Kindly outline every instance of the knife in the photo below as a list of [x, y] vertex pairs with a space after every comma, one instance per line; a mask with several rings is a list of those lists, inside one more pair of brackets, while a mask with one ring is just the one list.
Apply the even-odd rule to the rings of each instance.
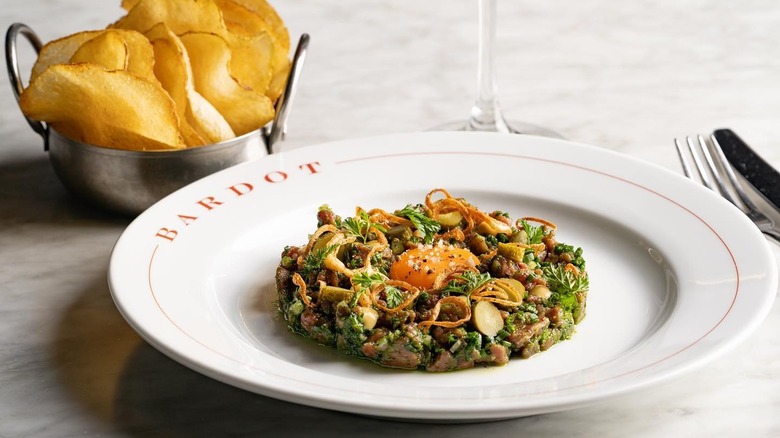
[[713, 132], [713, 136], [719, 144], [732, 167], [737, 171], [767, 199], [776, 207], [780, 209], [780, 173], [756, 153], [735, 133], [729, 129], [718, 129]]

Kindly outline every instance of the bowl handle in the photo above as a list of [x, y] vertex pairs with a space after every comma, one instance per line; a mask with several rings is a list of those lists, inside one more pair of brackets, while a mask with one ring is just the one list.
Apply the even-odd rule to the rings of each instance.
[[[15, 97], [18, 104], [20, 96], [24, 89], [19, 68], [17, 49], [17, 37], [20, 33], [29, 41], [38, 54], [42, 47], [41, 41], [32, 29], [26, 25], [21, 23], [14, 23], [9, 28], [6, 34], [5, 45], [6, 62], [9, 77]], [[48, 150], [48, 143], [47, 126], [41, 122], [28, 118], [26, 115], [25, 118], [32, 129], [44, 139], [44, 150]]]
[[295, 52], [293, 58], [290, 72], [286, 86], [283, 92], [277, 102], [275, 116], [270, 128], [264, 131], [266, 147], [269, 154], [273, 154], [273, 145], [277, 142], [283, 140], [287, 130], [287, 122], [294, 97], [296, 92], [297, 86], [304, 62], [310, 38], [309, 35], [304, 33], [300, 38]]

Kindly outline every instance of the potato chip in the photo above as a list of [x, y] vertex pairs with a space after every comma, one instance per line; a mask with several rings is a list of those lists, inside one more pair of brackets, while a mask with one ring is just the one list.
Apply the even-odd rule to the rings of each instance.
[[121, 5], [121, 7], [127, 11], [128, 11], [134, 7], [140, 0], [122, 0]]
[[153, 82], [157, 82], [154, 72], [155, 57], [153, 48], [149, 40], [142, 34], [136, 31], [130, 30], [110, 29], [105, 32], [116, 32], [123, 38], [128, 49], [128, 62], [126, 70], [137, 75]]
[[238, 136], [260, 128], [272, 119], [274, 115], [274, 109], [273, 104], [269, 98], [260, 92], [242, 87], [230, 74], [228, 67], [231, 56], [230, 49], [225, 39], [216, 34], [193, 32], [179, 37], [186, 48], [190, 58], [193, 74], [195, 89], [204, 97], [223, 115]]
[[200, 94], [193, 90], [189, 94], [189, 104], [185, 115], [186, 119], [201, 135], [212, 143], [216, 143], [236, 137], [231, 127], [220, 112], [207, 100]]
[[94, 145], [116, 148], [143, 150], [178, 149], [184, 146], [179, 131], [179, 122], [171, 97], [159, 86], [124, 70], [108, 71], [100, 65], [84, 63], [80, 64], [61, 64], [53, 65], [44, 70], [21, 94], [19, 103], [24, 113], [32, 119], [45, 121], [59, 127], [75, 140]]
[[268, 31], [268, 25], [258, 14], [231, 0], [215, 0], [215, 2], [222, 12], [224, 22], [227, 29], [232, 32], [240, 36], [249, 37]]
[[48, 67], [55, 64], [63, 64], [68, 63], [71, 58], [76, 52], [82, 44], [103, 33], [102, 29], [95, 31], [86, 31], [77, 33], [49, 42], [42, 47], [37, 59], [33, 66], [30, 80], [31, 82], [43, 72]]
[[104, 32], [82, 44], [76, 51], [70, 59], [68, 63], [80, 63], [87, 62], [100, 65], [109, 70], [125, 70], [128, 63], [128, 49], [123, 38], [117, 32]]
[[140, 0], [130, 9], [126, 15], [113, 24], [112, 28], [135, 30], [144, 33], [150, 29], [158, 23], [164, 23], [177, 35], [189, 32], [208, 32], [223, 35], [226, 30], [222, 17], [221, 9], [211, 0]]
[[273, 43], [269, 35], [265, 33], [250, 37], [243, 37], [231, 33], [227, 39], [231, 53], [228, 67], [231, 75], [242, 85], [260, 93], [266, 93], [272, 78], [272, 71]]
[[[118, 57], [117, 39], [121, 39], [126, 46], [124, 50], [127, 58], [123, 68], [152, 81], [156, 81], [153, 72], [154, 57], [151, 45], [143, 35], [135, 31], [121, 30], [98, 30], [77, 33], [51, 42], [44, 45], [33, 67], [30, 82], [38, 76], [48, 67], [55, 64], [63, 64], [81, 62], [92, 62], [103, 65], [109, 69], [117, 69], [118, 59], [110, 63], [107, 59], [111, 56]], [[115, 44], [113, 49], [108, 45], [111, 41]], [[80, 50], [81, 52], [75, 59], [71, 59]], [[95, 38], [102, 38], [96, 41], [92, 42]], [[110, 37], [104, 36], [110, 32]], [[86, 44], [87, 48], [81, 48]], [[111, 50], [115, 51], [112, 56]], [[104, 51], [108, 53], [100, 53]]]
[[196, 146], [212, 143], [217, 143], [235, 137], [231, 127], [220, 113], [205, 99], [195, 91], [192, 78], [192, 72], [188, 55], [184, 46], [176, 35], [163, 23], [159, 23], [146, 33], [146, 37], [152, 42], [156, 59], [155, 74], [163, 87], [169, 94], [175, 103], [177, 113], [181, 122], [182, 135], [187, 146]]
[[155, 68], [155, 73], [158, 77], [162, 86], [168, 93], [174, 102], [177, 114], [179, 118], [181, 134], [186, 146], [200, 146], [209, 143], [203, 136], [198, 133], [186, 119], [187, 109], [189, 102], [186, 85], [187, 77], [186, 67], [180, 58], [170, 55], [177, 52], [178, 48], [168, 40], [158, 38], [153, 44], [157, 61]]
[[278, 58], [272, 67], [273, 73], [269, 85], [266, 91], [266, 95], [273, 101], [277, 101], [285, 89], [292, 66], [290, 60], [286, 58], [282, 60]]
[[189, 81], [191, 85], [189, 68], [184, 59], [185, 54], [179, 44], [178, 40], [163, 23], [159, 23], [146, 32], [146, 36], [152, 44], [156, 61], [154, 71], [161, 85], [168, 93], [174, 102], [177, 114], [179, 116], [181, 133], [186, 146], [198, 146], [208, 143], [186, 120], [186, 110], [188, 105], [187, 86]]
[[[140, 0], [129, 10], [128, 14], [113, 25], [115, 28], [130, 29], [145, 32], [157, 23], [164, 22], [177, 36], [189, 32], [204, 32], [218, 35], [227, 41], [232, 53], [229, 65], [231, 75], [242, 85], [265, 94], [273, 77], [273, 58], [277, 64], [287, 59], [287, 52], [282, 54], [283, 60], [275, 60], [273, 39], [262, 29], [255, 29], [255, 33], [240, 31], [244, 34], [232, 32], [225, 23], [222, 10], [214, 0]], [[240, 20], [253, 17], [256, 24], [263, 26], [263, 22], [256, 14], [234, 3], [235, 8], [243, 11], [244, 15], [236, 18]], [[236, 25], [233, 29], [244, 29]]]
[[[276, 101], [284, 90], [291, 66], [289, 58], [290, 46], [290, 40], [288, 31], [283, 21], [274, 8], [265, 0], [217, 0], [218, 4], [223, 11], [225, 22], [236, 21], [240, 22], [237, 28], [243, 28], [250, 32], [257, 33], [264, 31], [270, 34], [274, 43], [274, 52], [272, 62], [272, 77], [266, 93], [272, 101]], [[251, 12], [251, 15], [246, 12]]]
[[265, 0], [231, 0], [248, 10], [253, 12], [267, 24], [263, 29], [271, 34], [275, 42], [284, 53], [289, 53], [290, 45], [289, 33], [283, 21], [274, 8]]
[[[233, 40], [229, 41], [236, 56], [231, 61], [231, 72], [241, 83], [249, 86], [258, 91], [263, 91], [273, 100], [277, 98], [273, 96], [275, 90], [269, 94], [268, 89], [272, 82], [275, 66], [288, 63], [289, 39], [287, 39], [288, 48], [279, 43], [272, 33], [274, 29], [257, 13], [232, 0], [215, 0], [222, 11], [225, 24], [227, 28], [233, 35]], [[260, 64], [263, 68], [256, 68]]]

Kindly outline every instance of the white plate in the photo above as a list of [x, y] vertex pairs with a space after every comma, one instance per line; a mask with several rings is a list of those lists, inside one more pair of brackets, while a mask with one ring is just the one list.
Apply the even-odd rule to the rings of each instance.
[[[748, 336], [767, 315], [777, 289], [777, 269], [767, 242], [747, 218], [726, 202], [680, 176], [620, 154], [563, 141], [531, 137], [472, 133], [419, 133], [345, 141], [304, 148], [233, 167], [183, 188], [140, 215], [119, 238], [110, 260], [109, 281], [114, 300], [125, 318], [147, 341], [176, 360], [215, 379], [268, 396], [317, 407], [377, 416], [425, 420], [480, 420], [508, 418], [567, 409], [644, 387], [686, 372], [726, 352]], [[341, 216], [353, 216], [355, 206], [395, 209], [423, 200], [427, 191], [440, 186], [486, 210], [502, 209], [514, 216], [539, 216], [557, 223], [559, 240], [583, 247], [591, 282], [587, 316], [572, 339], [526, 361], [516, 357], [506, 366], [438, 374], [392, 370], [346, 356], [289, 333], [275, 311], [274, 272], [284, 245], [301, 245], [316, 227], [316, 209], [326, 202]]]

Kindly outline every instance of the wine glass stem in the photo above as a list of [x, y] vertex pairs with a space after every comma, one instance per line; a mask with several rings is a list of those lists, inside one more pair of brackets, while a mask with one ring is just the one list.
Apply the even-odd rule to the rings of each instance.
[[478, 75], [477, 98], [472, 108], [467, 130], [506, 132], [510, 131], [501, 113], [497, 98], [498, 88], [495, 73], [494, 47], [496, 28], [497, 0], [478, 0], [479, 6], [479, 32]]

